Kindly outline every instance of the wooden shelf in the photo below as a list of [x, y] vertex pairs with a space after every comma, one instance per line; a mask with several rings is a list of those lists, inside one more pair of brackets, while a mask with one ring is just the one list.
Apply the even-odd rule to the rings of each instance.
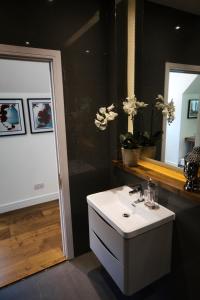
[[195, 137], [193, 136], [189, 137], [187, 137], [185, 138], [185, 142], [187, 142], [195, 144]]
[[134, 167], [128, 167], [123, 165], [122, 161], [113, 160], [112, 162], [114, 166], [126, 172], [146, 180], [150, 177], [158, 183], [160, 187], [161, 187], [174, 193], [178, 194], [179, 196], [183, 196], [192, 200], [199, 201], [200, 201], [200, 193], [188, 192], [184, 190], [185, 177], [184, 176], [181, 172], [174, 169], [169, 168], [166, 166], [161, 166], [155, 163], [143, 160], [139, 160], [138, 166]]

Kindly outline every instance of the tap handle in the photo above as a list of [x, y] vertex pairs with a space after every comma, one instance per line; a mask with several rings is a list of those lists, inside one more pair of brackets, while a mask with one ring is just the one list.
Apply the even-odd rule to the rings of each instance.
[[156, 188], [156, 184], [152, 182], [152, 178], [151, 180], [150, 176], [147, 182], [147, 188], [150, 189], [155, 189]]
[[133, 194], [139, 192], [142, 194], [143, 194], [143, 188], [141, 184], [138, 184], [132, 187], [132, 191], [129, 193]]

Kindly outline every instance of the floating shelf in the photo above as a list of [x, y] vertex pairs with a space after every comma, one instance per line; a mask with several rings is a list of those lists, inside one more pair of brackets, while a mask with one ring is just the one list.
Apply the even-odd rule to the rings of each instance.
[[183, 196], [192, 200], [199, 201], [200, 201], [200, 193], [190, 192], [185, 191], [184, 188], [185, 178], [181, 171], [175, 169], [164, 165], [155, 163], [151, 161], [141, 160], [139, 161], [138, 166], [134, 167], [128, 167], [123, 165], [122, 161], [117, 160], [113, 160], [112, 162], [114, 166], [126, 172], [146, 180], [150, 177], [158, 183], [160, 187], [175, 193], [181, 196]]

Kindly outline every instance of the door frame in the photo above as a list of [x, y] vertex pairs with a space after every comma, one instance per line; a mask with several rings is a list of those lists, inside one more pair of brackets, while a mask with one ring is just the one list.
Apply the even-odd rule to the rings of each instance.
[[72, 259], [74, 255], [71, 210], [70, 198], [69, 179], [68, 167], [67, 144], [66, 138], [65, 115], [64, 103], [63, 86], [62, 74], [61, 57], [61, 52], [57, 50], [53, 50], [36, 48], [19, 46], [8, 45], [0, 44], [0, 58], [14, 59], [36, 61], [42, 61], [50, 63], [50, 69], [52, 84], [52, 92], [54, 100], [55, 122], [55, 135], [57, 152], [58, 170], [58, 174], [60, 194], [59, 200], [61, 225], [62, 241], [63, 252], [64, 256], [68, 259]]

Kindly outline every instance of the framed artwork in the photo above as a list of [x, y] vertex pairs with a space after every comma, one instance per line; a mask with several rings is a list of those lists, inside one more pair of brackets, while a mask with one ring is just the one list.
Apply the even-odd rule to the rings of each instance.
[[191, 119], [192, 118], [197, 118], [200, 106], [200, 100], [198, 99], [190, 99], [188, 102], [188, 111], [187, 118]]
[[29, 98], [28, 100], [27, 98], [29, 112], [30, 124], [31, 133], [37, 133], [52, 132], [53, 130], [53, 119], [52, 106], [52, 102], [50, 98], [45, 98], [37, 99]]
[[24, 115], [23, 104], [23, 100], [21, 99], [0, 99], [0, 137], [6, 136], [21, 135], [26, 134], [25, 120]]

